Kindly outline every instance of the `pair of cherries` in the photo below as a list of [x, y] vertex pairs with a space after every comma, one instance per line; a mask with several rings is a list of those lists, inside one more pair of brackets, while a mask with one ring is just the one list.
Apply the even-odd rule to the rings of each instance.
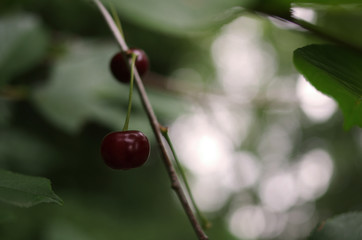
[[[150, 151], [150, 145], [147, 137], [142, 132], [134, 130], [129, 130], [125, 131], [119, 131], [110, 133], [104, 137], [101, 146], [101, 154], [104, 161], [108, 166], [114, 169], [120, 169], [125, 170], [142, 166], [148, 159]], [[129, 68], [128, 60], [130, 55], [136, 54], [135, 66], [140, 76], [142, 76], [148, 71], [149, 65], [148, 57], [143, 50], [135, 48], [131, 48], [126, 53], [120, 52], [114, 55], [110, 63], [110, 68], [113, 75], [117, 80], [123, 83], [130, 83], [131, 72]]]

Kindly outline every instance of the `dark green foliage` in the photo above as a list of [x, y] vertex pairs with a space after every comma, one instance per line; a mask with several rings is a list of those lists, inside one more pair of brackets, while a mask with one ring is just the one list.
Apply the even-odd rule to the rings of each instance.
[[345, 127], [349, 128], [355, 125], [362, 127], [362, 68], [360, 67], [362, 64], [362, 56], [355, 52], [341, 47], [328, 45], [313, 45], [298, 49], [294, 52], [294, 62], [298, 70], [320, 91], [334, 98], [338, 103], [345, 116]]
[[327, 220], [319, 224], [313, 232], [309, 238], [309, 240], [339, 240], [343, 239], [354, 240], [358, 240], [362, 238], [362, 215], [359, 211], [355, 213], [348, 213], [337, 216]]
[[0, 201], [17, 206], [24, 207], [30, 207], [44, 202], [62, 204], [62, 200], [52, 191], [49, 180], [44, 178], [28, 176], [15, 173], [0, 169]]
[[34, 67], [43, 61], [48, 47], [49, 47], [49, 37], [40, 21], [37, 17], [30, 15], [19, 14], [17, 15], [4, 16], [0, 18], [0, 42], [1, 40], [0, 49], [0, 86]]

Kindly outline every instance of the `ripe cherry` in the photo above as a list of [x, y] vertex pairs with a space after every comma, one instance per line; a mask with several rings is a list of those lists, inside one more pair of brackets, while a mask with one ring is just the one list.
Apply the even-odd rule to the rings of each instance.
[[141, 77], [148, 71], [149, 67], [149, 62], [148, 58], [146, 54], [143, 50], [135, 48], [131, 48], [125, 53], [120, 52], [114, 55], [111, 60], [110, 64], [110, 68], [113, 75], [113, 76], [121, 82], [125, 83], [129, 83], [130, 81], [130, 71], [128, 63], [127, 55], [131, 55], [133, 53], [137, 54], [137, 59], [136, 57], [135, 65], [139, 74]]
[[105, 136], [102, 142], [101, 147], [101, 154], [104, 161], [108, 166], [114, 169], [119, 169], [126, 170], [132, 168], [140, 167], [142, 165], [147, 161], [150, 151], [150, 145], [148, 139], [142, 132], [133, 130], [131, 131], [124, 131], [112, 132]]

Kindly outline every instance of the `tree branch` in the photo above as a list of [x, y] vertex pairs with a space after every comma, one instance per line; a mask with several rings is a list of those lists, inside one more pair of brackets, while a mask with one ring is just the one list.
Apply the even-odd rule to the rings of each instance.
[[[200, 240], [208, 240], [208, 238], [201, 227], [196, 218], [191, 208], [181, 187], [181, 185], [175, 170], [169, 157], [166, 148], [162, 139], [162, 134], [160, 130], [160, 123], [159, 123], [149, 100], [142, 81], [137, 70], [135, 68], [135, 80], [140, 97], [141, 101], [149, 119], [150, 123], [163, 157], [163, 161], [169, 176], [171, 183], [171, 187], [176, 193], [182, 205], [184, 210], [187, 215], [192, 226], [195, 232]], [[115, 37], [122, 50], [123, 51], [127, 51], [128, 47], [110, 14], [99, 0], [94, 0], [102, 14]]]

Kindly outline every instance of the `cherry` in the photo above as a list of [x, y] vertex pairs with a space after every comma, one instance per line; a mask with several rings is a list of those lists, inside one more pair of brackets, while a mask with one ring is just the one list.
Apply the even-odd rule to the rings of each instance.
[[150, 151], [150, 145], [147, 137], [140, 131], [131, 130], [129, 131], [119, 131], [110, 133], [105, 136], [101, 144], [101, 154], [104, 161], [108, 166], [114, 169], [118, 169], [127, 170], [127, 169], [140, 167], [142, 165], [147, 161]]
[[149, 62], [148, 58], [146, 54], [143, 50], [136, 48], [130, 48], [126, 53], [120, 52], [116, 53], [112, 58], [110, 64], [110, 68], [113, 75], [113, 76], [121, 82], [125, 83], [129, 83], [130, 81], [130, 71], [129, 66], [127, 62], [127, 56], [125, 55], [130, 55], [133, 53], [137, 54], [137, 59], [136, 57], [135, 65], [139, 74], [141, 77], [148, 71], [149, 67]]

